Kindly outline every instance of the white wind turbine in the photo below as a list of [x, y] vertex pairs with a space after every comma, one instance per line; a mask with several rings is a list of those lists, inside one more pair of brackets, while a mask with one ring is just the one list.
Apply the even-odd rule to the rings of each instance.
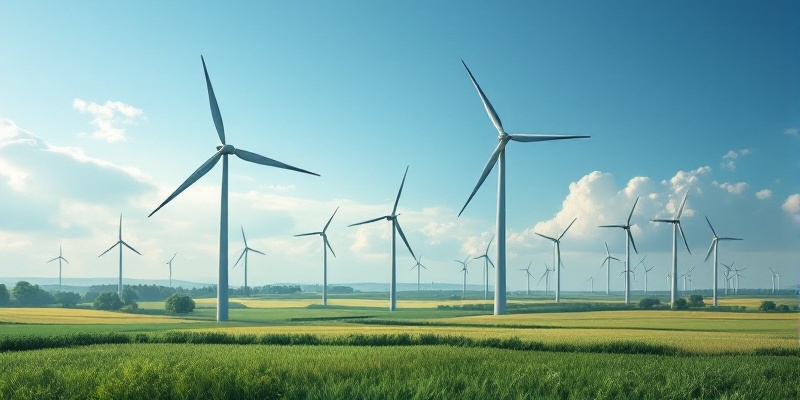
[[[59, 246], [59, 256], [48, 261], [47, 262], [47, 263], [52, 262], [58, 260], [59, 266], [59, 291], [61, 290], [62, 286], [62, 261], [66, 262], [68, 264], [70, 263], [63, 257], [62, 252], [62, 248], [63, 247]], [[773, 293], [774, 291], [774, 284], [773, 286]]]
[[426, 267], [421, 263], [422, 255], [420, 255], [419, 258], [415, 259], [416, 263], [411, 269], [413, 271], [416, 267], [417, 271], [418, 278], [417, 282], [418, 292], [420, 292], [420, 279], [421, 269], [427, 269], [427, 267]]
[[217, 146], [217, 152], [205, 162], [193, 173], [162, 203], [147, 217], [151, 216], [186, 189], [206, 174], [222, 159], [222, 173], [221, 196], [219, 258], [218, 281], [217, 290], [217, 321], [228, 321], [228, 203], [228, 155], [235, 155], [241, 159], [253, 163], [320, 176], [318, 174], [294, 167], [254, 153], [240, 149], [226, 143], [224, 128], [219, 107], [211, 84], [203, 57], [201, 56], [207, 88], [212, 117], [218, 135], [222, 145]]
[[679, 231], [687, 250], [691, 254], [684, 234], [680, 222], [680, 217], [684, 209], [688, 195], [688, 189], [678, 210], [672, 219], [653, 219], [652, 222], [671, 223], [673, 228], [672, 255], [672, 275], [670, 305], [674, 304], [677, 295], [678, 285], [677, 248], [678, 247], [677, 236]]
[[713, 234], [712, 241], [707, 254], [703, 262], [707, 261], [712, 252], [714, 253], [713, 270], [713, 283], [712, 288], [713, 304], [714, 308], [718, 306], [718, 293], [717, 295], [718, 287], [718, 247], [719, 241], [730, 240], [742, 240], [744, 239], [729, 237], [719, 237], [716, 233], [708, 218], [705, 217], [708, 224]]
[[335, 253], [329, 243], [326, 232], [333, 218], [338, 211], [339, 207], [337, 208], [329, 219], [322, 231], [318, 232], [314, 232], [294, 235], [296, 237], [318, 235], [322, 237], [323, 241], [323, 281], [322, 304], [323, 306], [327, 306], [327, 290], [328, 286], [327, 281], [327, 252], [329, 248], [335, 258]]
[[665, 280], [666, 286], [668, 286], [669, 288], [670, 284], [671, 272], [668, 272], [665, 276]]
[[463, 289], [462, 300], [466, 300], [466, 274], [468, 273], [467, 269], [467, 265], [468, 265], [470, 261], [469, 256], [463, 261], [457, 260], [453, 260], [456, 262], [462, 264], [462, 269], [460, 270], [464, 273], [463, 276]]
[[772, 284], [772, 293], [774, 294], [776, 290], [776, 279], [777, 281], [777, 290], [780, 291], [780, 277], [781, 275], [777, 273], [770, 267], [769, 268], [771, 272]]
[[475, 187], [459, 213], [459, 217], [485, 180], [497, 162], [498, 167], [497, 213], [496, 234], [498, 241], [496, 248], [497, 254], [497, 260], [494, 307], [494, 315], [506, 314], [506, 240], [505, 173], [505, 148], [510, 141], [525, 142], [536, 142], [554, 140], [585, 138], [590, 136], [540, 134], [510, 134], [504, 131], [501, 121], [488, 99], [476, 81], [470, 70], [462, 60], [462, 63], [467, 70], [473, 84], [478, 93], [490, 119], [498, 132], [499, 143], [489, 158]]
[[732, 269], [735, 264], [735, 261], [729, 266], [724, 263], [720, 263], [726, 268], [725, 274], [724, 272], [725, 282], [725, 294], [727, 297], [728, 293], [728, 290], [730, 286], [730, 281], [733, 277], [731, 275]]
[[[627, 220], [626, 224], [622, 225], [602, 225], [598, 227], [622, 228], [626, 236], [626, 252], [625, 269], [626, 271], [630, 269], [630, 257], [629, 250], [632, 245], [637, 255], [638, 253], [631, 232], [631, 219], [639, 199], [638, 197], [635, 201]], [[625, 278], [625, 304], [629, 304], [630, 286], [629, 276], [626, 273]]]
[[560, 303], [560, 289], [561, 285], [560, 278], [560, 272], [562, 265], [561, 261], [560, 248], [560, 242], [563, 237], [569, 229], [574, 223], [578, 219], [575, 218], [560, 235], [556, 238], [551, 237], [534, 232], [537, 235], [544, 238], [552, 241], [554, 245], [554, 253], [556, 258], [554, 262], [554, 266], [556, 274], [556, 287], [555, 291], [556, 297], [555, 299], [556, 303]]
[[262, 255], [266, 255], [264, 253], [255, 249], [249, 247], [246, 240], [245, 234], [242, 226], [241, 229], [242, 235], [245, 247], [233, 267], [234, 269], [244, 257], [244, 290], [246, 295], [249, 295], [248, 286], [248, 253], [251, 251]]
[[177, 254], [178, 253], [175, 253], [170, 260], [165, 263], [166, 264], [169, 266], [169, 281], [170, 289], [172, 286], [172, 263]]
[[527, 285], [526, 286], [526, 296], [530, 296], [530, 278], [534, 276], [530, 273], [530, 268], [532, 264], [531, 260], [528, 267], [523, 269], [520, 269], [521, 271], [525, 271]]
[[494, 269], [495, 267], [494, 263], [490, 259], [488, 255], [488, 251], [495, 236], [492, 237], [487, 245], [484, 255], [478, 256], [473, 258], [476, 259], [484, 258], [484, 277], [483, 281], [484, 285], [484, 299], [488, 299], [488, 291], [489, 283], [488, 276], [488, 270], [490, 264]]
[[695, 269], [694, 265], [691, 269], [688, 269], [688, 266], [685, 273], [680, 276], [683, 280], [683, 291], [686, 292], [687, 290], [687, 283], [691, 276], [691, 272]]
[[122, 297], [122, 253], [123, 245], [138, 254], [141, 255], [139, 252], [123, 241], [122, 236], [122, 213], [120, 216], [118, 241], [108, 249], [99, 255], [98, 258], [105, 254], [115, 247], [119, 245], [119, 271], [118, 290], [118, 294], [121, 299]]
[[734, 269], [735, 285], [734, 293], [737, 294], [738, 294], [739, 286], [739, 278], [744, 276], [739, 274], [739, 272], [746, 270], [747, 267], [740, 269]]
[[546, 286], [545, 289], [545, 295], [547, 296], [549, 292], [549, 274], [554, 270], [550, 270], [548, 266], [545, 263], [545, 271], [538, 282], [537, 283], [537, 288], [540, 283], [541, 283], [542, 279], [545, 279]]
[[648, 269], [645, 265], [644, 268], [644, 293], [646, 294], [648, 290], [648, 286], [647, 281], [648, 283], [648, 277], [647, 279], [648, 273], [656, 266], [654, 265]]
[[613, 260], [622, 261], [614, 257], [610, 256], [609, 250], [607, 245], [608, 244], [604, 242], [606, 250], [607, 255], [600, 267], [602, 268], [605, 264], [606, 265], [607, 279], [606, 292], [607, 296], [610, 292], [610, 270], [611, 260]]
[[591, 288], [591, 293], [593, 293], [593, 276], [591, 277], [584, 282], [590, 282]]
[[390, 295], [389, 310], [393, 312], [396, 308], [396, 233], [398, 233], [414, 259], [416, 258], [401, 228], [397, 219], [398, 215], [396, 212], [408, 170], [408, 166], [407, 166], [391, 214], [361, 222], [349, 225], [349, 227], [370, 223], [385, 219], [392, 222], [392, 265], [391, 272]]

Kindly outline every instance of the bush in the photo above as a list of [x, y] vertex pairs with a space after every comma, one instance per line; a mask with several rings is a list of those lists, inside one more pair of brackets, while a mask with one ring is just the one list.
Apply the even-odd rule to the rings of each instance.
[[759, 306], [759, 310], [764, 311], [775, 311], [776, 309], [776, 304], [772, 301], [768, 301], [761, 302], [763, 303]]
[[138, 295], [137, 294], [131, 287], [127, 286], [123, 288], [122, 294], [122, 298], [123, 304], [127, 306], [130, 305], [136, 304], [136, 300], [138, 299]]
[[175, 313], [188, 313], [193, 311], [195, 307], [195, 302], [189, 296], [176, 293], [168, 298], [165, 303], [165, 308], [168, 312]]
[[705, 307], [704, 301], [702, 296], [698, 294], [693, 294], [689, 296], [688, 305], [688, 307]]
[[12, 290], [13, 297], [18, 301], [21, 306], [38, 306], [50, 304], [54, 302], [52, 295], [46, 291], [42, 289], [37, 285], [32, 285], [28, 282], [24, 281], [19, 281]]
[[123, 306], [121, 310], [123, 312], [129, 313], [133, 313], [137, 311], [138, 309], [138, 304], [134, 302], [135, 303], [128, 304]]
[[777, 307], [777, 311], [784, 312], [788, 312], [790, 311], [790, 307], [787, 305], [783, 304]]
[[661, 304], [659, 299], [655, 298], [642, 298], [637, 306], [641, 309], [651, 309], [655, 306]]
[[688, 303], [686, 299], [682, 298], [679, 298], [675, 300], [675, 301], [672, 305], [672, 309], [675, 310], [683, 310], [688, 309]]
[[102, 292], [96, 297], [94, 302], [92, 308], [96, 310], [118, 310], [123, 307], [123, 303], [119, 296], [116, 292]]
[[72, 307], [76, 305], [80, 302], [81, 298], [80, 294], [73, 292], [57, 292], [54, 296], [56, 302], [62, 304], [63, 307]]
[[0, 284], [0, 306], [7, 305], [9, 304], [10, 300], [10, 294], [5, 284]]

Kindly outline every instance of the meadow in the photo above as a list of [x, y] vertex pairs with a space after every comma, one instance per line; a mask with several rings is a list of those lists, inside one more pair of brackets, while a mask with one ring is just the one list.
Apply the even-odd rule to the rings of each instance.
[[[162, 315], [163, 303], [140, 303], [141, 314], [58, 308], [0, 309], [0, 398], [35, 399], [234, 398], [492, 398], [504, 399], [535, 398], [670, 398], [782, 399], [799, 397], [800, 357], [797, 313], [765, 313], [754, 311], [762, 299], [726, 299], [729, 305], [746, 305], [748, 312], [639, 310], [521, 313], [495, 317], [486, 311], [459, 308], [439, 309], [438, 305], [479, 304], [481, 300], [463, 302], [432, 298], [402, 299], [397, 312], [386, 311], [386, 299], [353, 297], [332, 299], [328, 308], [317, 307], [318, 298], [231, 298], [230, 323], [214, 323], [214, 299], [199, 299], [197, 311], [187, 316]], [[776, 303], [797, 304], [797, 298], [775, 298]], [[514, 302], [541, 304], [544, 300], [518, 299]]]

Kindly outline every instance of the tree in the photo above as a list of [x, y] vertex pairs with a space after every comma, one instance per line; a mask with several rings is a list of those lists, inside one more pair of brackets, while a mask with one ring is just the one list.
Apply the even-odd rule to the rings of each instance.
[[679, 298], [677, 299], [676, 299], [672, 306], [673, 311], [674, 310], [684, 310], [688, 308], [688, 304], [686, 299], [684, 298]]
[[122, 308], [123, 304], [121, 300], [116, 292], [101, 292], [96, 298], [92, 306], [93, 309], [98, 310], [118, 310]]
[[46, 291], [42, 289], [37, 285], [32, 285], [28, 282], [24, 281], [19, 281], [12, 290], [12, 294], [21, 306], [38, 306], [52, 304], [54, 301], [53, 297]]
[[175, 293], [168, 298], [165, 303], [165, 309], [172, 313], [188, 313], [193, 311], [195, 307], [195, 303], [193, 299], [186, 295]]
[[777, 309], [776, 304], [772, 301], [765, 301], [760, 305], [759, 310], [766, 311], [773, 311]]
[[137, 293], [131, 287], [127, 286], [126, 285], [123, 289], [122, 294], [122, 300], [125, 306], [126, 305], [131, 305], [135, 304], [138, 297]]
[[80, 294], [73, 292], [57, 292], [54, 296], [56, 302], [62, 304], [63, 307], [72, 307], [76, 305], [76, 304], [82, 300]]
[[8, 290], [5, 285], [6, 284], [0, 284], [0, 306], [4, 305], [8, 305], [10, 301], [10, 295]]
[[660, 300], [656, 298], [642, 298], [637, 306], [641, 309], [651, 309], [655, 306], [660, 304]]
[[702, 296], [698, 294], [693, 294], [689, 296], [688, 307], [705, 307], [704, 301]]

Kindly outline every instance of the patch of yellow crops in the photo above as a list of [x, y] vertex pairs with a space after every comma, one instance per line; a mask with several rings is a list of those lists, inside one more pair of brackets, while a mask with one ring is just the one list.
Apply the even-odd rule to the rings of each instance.
[[[263, 299], [241, 298], [231, 298], [229, 301], [233, 303], [238, 303], [250, 308], [303, 308], [308, 306], [321, 304], [321, 299]], [[398, 300], [398, 308], [435, 308], [441, 305], [488, 304], [493, 304], [493, 300]], [[328, 305], [334, 306], [384, 308], [388, 307], [388, 299], [332, 299], [328, 298]], [[216, 306], [216, 298], [194, 299], [197, 306]], [[544, 303], [552, 301], [509, 301], [509, 303]]]
[[352, 325], [342, 325], [231, 327], [194, 329], [187, 330], [224, 332], [234, 334], [265, 334], [269, 333], [310, 334], [321, 336], [342, 336], [355, 333], [362, 334], [424, 334], [451, 335], [475, 338], [504, 338], [517, 337], [525, 341], [535, 341], [547, 344], [593, 344], [624, 341], [641, 342], [657, 345], [669, 345], [695, 353], [708, 354], [743, 351], [749, 351], [762, 348], [780, 348], [793, 349], [798, 347], [797, 336], [792, 334], [781, 334], [757, 332], [685, 332], [627, 329], [520, 329], [485, 327], [434, 327], [412, 326]]
[[[717, 299], [720, 306], [741, 306], [746, 307], [749, 309], [757, 309], [761, 305], [763, 301], [768, 300], [774, 301], [776, 305], [785, 304], [792, 306], [796, 305], [800, 302], [800, 298], [734, 298], [725, 298], [721, 297]], [[711, 304], [712, 300], [707, 298], [703, 300], [707, 304]]]
[[11, 323], [40, 324], [61, 324], [65, 325], [80, 324], [144, 324], [175, 323], [193, 323], [194, 321], [164, 316], [157, 316], [111, 312], [94, 310], [58, 308], [0, 308], [0, 322]]

